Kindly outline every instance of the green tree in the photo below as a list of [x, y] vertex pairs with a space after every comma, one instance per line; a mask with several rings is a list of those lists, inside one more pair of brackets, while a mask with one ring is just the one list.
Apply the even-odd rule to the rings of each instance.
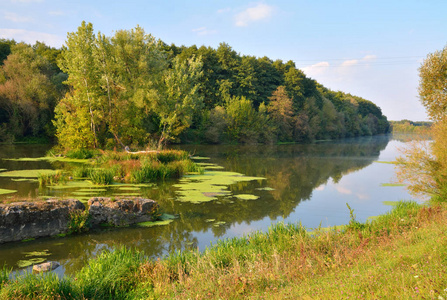
[[154, 110], [159, 117], [161, 132], [158, 144], [159, 148], [163, 147], [168, 141], [172, 140], [177, 136], [185, 129], [191, 125], [194, 112], [202, 107], [203, 100], [198, 91], [200, 84], [200, 78], [202, 75], [202, 65], [201, 58], [197, 58], [193, 57], [185, 61], [181, 61], [179, 57], [175, 57], [172, 63], [172, 68], [168, 69], [164, 77], [165, 88], [162, 94], [154, 103]]

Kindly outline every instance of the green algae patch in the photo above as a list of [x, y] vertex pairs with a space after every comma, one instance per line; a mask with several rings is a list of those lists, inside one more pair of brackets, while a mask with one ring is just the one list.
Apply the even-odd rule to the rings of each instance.
[[136, 225], [140, 227], [146, 227], [161, 226], [170, 224], [176, 217], [176, 216], [169, 214], [168, 214], [164, 213], [166, 214], [162, 214], [157, 221], [153, 221], [137, 223]]
[[46, 261], [46, 258], [30, 258], [32, 259], [24, 260], [20, 260], [17, 262], [17, 266], [20, 268], [24, 268], [32, 265], [41, 263]]
[[9, 194], [18, 192], [17, 190], [3, 189], [0, 188], [0, 195]]
[[139, 191], [140, 189], [139, 187], [125, 186], [121, 186], [123, 187], [119, 187], [118, 190], [124, 190], [135, 191]]
[[38, 179], [30, 178], [12, 178], [11, 181], [18, 182], [23, 182], [25, 181], [30, 182], [38, 182]]
[[23, 255], [24, 253], [26, 257], [35, 256], [48, 256], [52, 254], [48, 252], [50, 250], [44, 250], [42, 251], [35, 251], [27, 252], [23, 252]]
[[0, 168], [0, 172], [6, 171], [8, 169]]
[[381, 186], [386, 187], [392, 187], [405, 186], [405, 184], [393, 183], [382, 183]]
[[396, 205], [400, 202], [398, 201], [382, 201], [382, 204], [390, 206], [398, 206]]
[[215, 227], [219, 227], [226, 224], [226, 222], [224, 221], [218, 221], [214, 223], [213, 226]]
[[205, 157], [197, 156], [193, 156], [189, 158], [192, 158], [190, 159], [201, 160], [208, 160], [211, 158], [209, 157]]
[[73, 181], [65, 182], [64, 184], [60, 184], [48, 186], [47, 187], [51, 189], [56, 189], [56, 190], [60, 189], [64, 189], [83, 188], [88, 188], [105, 187], [100, 185], [95, 185], [90, 181], [86, 180], [84, 181]]
[[207, 202], [217, 200], [219, 196], [230, 196], [233, 194], [228, 189], [229, 185], [241, 182], [245, 182], [257, 180], [266, 180], [262, 177], [256, 177], [246, 176], [240, 173], [225, 171], [206, 171], [201, 175], [185, 175], [178, 183], [172, 186], [178, 188], [176, 192], [178, 201], [184, 202], [199, 203]]
[[57, 172], [57, 170], [45, 169], [31, 169], [29, 170], [19, 170], [3, 172], [0, 173], [0, 177], [16, 177], [33, 178], [37, 178], [41, 175], [55, 175]]
[[233, 196], [241, 200], [256, 200], [260, 197], [259, 196], [248, 194], [237, 194], [239, 195], [235, 195]]
[[261, 188], [256, 188], [256, 190], [267, 191], [272, 191], [276, 189], [269, 187], [263, 187]]

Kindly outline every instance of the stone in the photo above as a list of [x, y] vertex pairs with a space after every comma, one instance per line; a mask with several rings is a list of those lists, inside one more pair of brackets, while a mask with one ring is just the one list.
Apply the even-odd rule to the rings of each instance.
[[33, 270], [34, 273], [38, 273], [51, 271], [55, 269], [61, 265], [58, 262], [54, 261], [50, 261], [48, 262], [43, 263], [35, 265], [34, 265], [32, 270]]
[[153, 200], [136, 197], [132, 198], [121, 198], [115, 199], [104, 197], [93, 197], [88, 202], [91, 226], [96, 226], [100, 224], [108, 224], [114, 226], [126, 226], [137, 223], [151, 221], [153, 213], [158, 209], [158, 204]]
[[51, 200], [36, 202], [19, 202], [7, 204], [0, 204], [0, 243], [15, 241], [20, 241], [25, 239], [56, 235], [67, 231], [71, 212], [78, 210], [81, 211], [85, 210], [84, 204], [78, 200], [74, 199], [67, 199], [63, 200], [49, 199]]

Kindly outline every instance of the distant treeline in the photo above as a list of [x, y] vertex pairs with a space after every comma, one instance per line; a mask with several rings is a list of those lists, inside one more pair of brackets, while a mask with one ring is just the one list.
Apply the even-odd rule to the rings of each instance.
[[417, 133], [419, 134], [428, 133], [428, 129], [432, 126], [433, 122], [427, 121], [412, 121], [404, 119], [405, 120], [397, 121], [389, 121], [393, 133]]
[[274, 60], [239, 54], [227, 44], [221, 43], [218, 48], [168, 45], [145, 33], [141, 27], [130, 30], [118, 30], [112, 38], [94, 32], [92, 24], [83, 23], [76, 32], [68, 34], [66, 45], [61, 49], [56, 49], [39, 42], [29, 45], [11, 40], [0, 40], [0, 141], [12, 142], [34, 137], [57, 138], [63, 148], [109, 148], [130, 145], [164, 144], [168, 142], [233, 143], [310, 142], [316, 140], [371, 135], [389, 132], [390, 125], [380, 108], [370, 101], [340, 91], [333, 92], [307, 76], [290, 61]]

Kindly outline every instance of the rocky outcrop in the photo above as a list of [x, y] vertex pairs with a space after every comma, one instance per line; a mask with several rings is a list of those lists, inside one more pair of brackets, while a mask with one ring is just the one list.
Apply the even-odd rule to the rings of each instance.
[[153, 200], [141, 198], [123, 198], [119, 199], [95, 197], [88, 200], [90, 219], [90, 223], [94, 226], [105, 223], [114, 226], [125, 226], [141, 222], [151, 221], [153, 215], [158, 209], [158, 204]]
[[56, 235], [67, 231], [71, 212], [78, 210], [82, 211], [86, 208], [80, 201], [74, 199], [60, 200], [52, 199], [47, 201], [37, 202], [20, 202], [8, 204], [0, 204], [0, 242], [20, 241], [25, 239]]
[[44, 263], [38, 264], [33, 266], [32, 271], [33, 269], [33, 273], [39, 273], [51, 271], [59, 267], [60, 265], [58, 262], [54, 261], [49, 261]]
[[[20, 202], [8, 204], [0, 204], [0, 243], [15, 241], [19, 241], [30, 238], [35, 238], [47, 236], [51, 236], [68, 232], [68, 227], [71, 213], [78, 211], [84, 211], [86, 206], [76, 199], [59, 200], [55, 199], [39, 202]], [[153, 200], [141, 198], [97, 198], [95, 197], [88, 200], [90, 224], [94, 227], [104, 223], [113, 226], [125, 226], [141, 222], [151, 221], [154, 215], [158, 210], [158, 204]]]

